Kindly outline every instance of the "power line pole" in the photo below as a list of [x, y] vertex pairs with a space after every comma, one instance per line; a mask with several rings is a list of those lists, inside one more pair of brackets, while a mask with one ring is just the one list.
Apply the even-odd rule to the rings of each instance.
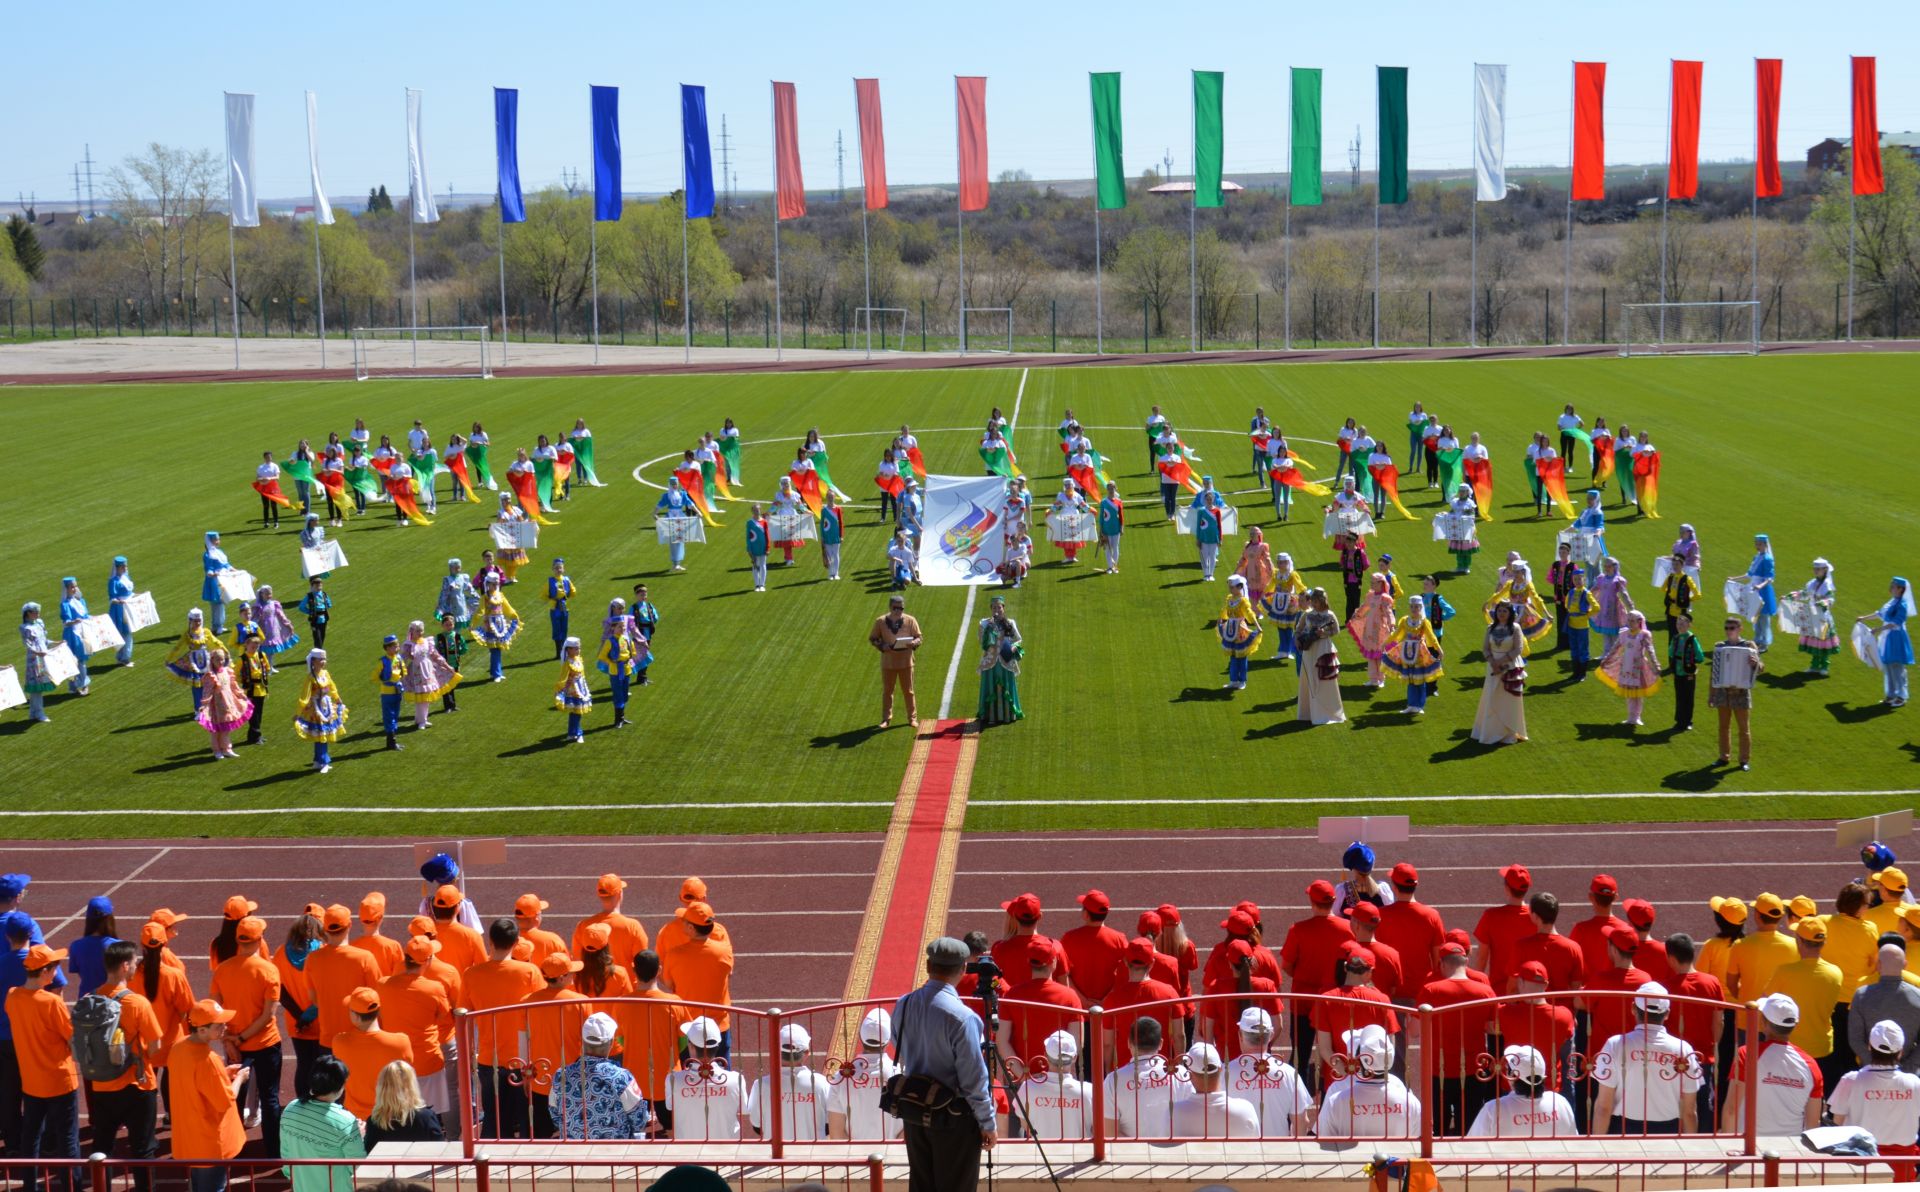
[[1357, 124], [1354, 136], [1348, 147], [1351, 174], [1350, 191], [1357, 193], [1359, 175], [1362, 153], [1361, 126]]
[[727, 117], [723, 112], [721, 120], [720, 144], [721, 152], [721, 182], [723, 193], [723, 211], [731, 213], [733, 202], [732, 171], [730, 165], [730, 139], [727, 124]]
[[1173, 158], [1172, 158], [1170, 147], [1163, 151], [1162, 168], [1162, 180], [1166, 181], [1171, 179], [1173, 170]]
[[579, 174], [577, 168], [562, 168], [562, 181], [570, 199], [577, 196], [578, 190]]
[[836, 203], [844, 203], [845, 191], [844, 148], [843, 133], [837, 129], [836, 136], [837, 180]]
[[86, 184], [87, 218], [91, 220], [98, 217], [95, 202], [94, 179], [94, 163], [90, 151], [90, 143], [86, 143], [84, 149], [85, 155], [83, 159], [85, 168], [84, 173]]
[[74, 202], [76, 219], [80, 216], [83, 209], [81, 199], [81, 179], [79, 163], [76, 163], [73, 168], [74, 190]]

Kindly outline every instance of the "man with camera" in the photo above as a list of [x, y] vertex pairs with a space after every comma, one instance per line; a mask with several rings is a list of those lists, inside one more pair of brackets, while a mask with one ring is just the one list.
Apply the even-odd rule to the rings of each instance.
[[[954, 987], [968, 967], [969, 948], [959, 939], [942, 937], [926, 945], [927, 983], [899, 999], [893, 1013], [900, 1073], [888, 1084], [882, 1107], [903, 1122], [910, 1174], [909, 1192], [970, 1192], [977, 1187], [980, 1153], [993, 1147], [997, 1139], [980, 1018], [965, 1006]], [[995, 974], [982, 974], [982, 985], [988, 985]]]

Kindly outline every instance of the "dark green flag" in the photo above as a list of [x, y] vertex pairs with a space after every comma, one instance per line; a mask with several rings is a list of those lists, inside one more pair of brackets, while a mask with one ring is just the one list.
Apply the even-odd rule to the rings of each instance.
[[1322, 178], [1322, 71], [1318, 68], [1292, 68], [1291, 75], [1290, 202], [1295, 205], [1319, 205], [1323, 201]]
[[1225, 205], [1222, 185], [1224, 141], [1223, 104], [1224, 73], [1216, 71], [1193, 71], [1193, 102], [1195, 169], [1194, 206], [1216, 208]]
[[1404, 67], [1377, 67], [1378, 83], [1378, 120], [1377, 135], [1378, 163], [1378, 202], [1382, 204], [1403, 204], [1408, 201], [1408, 121], [1407, 98], [1408, 69]]
[[1117, 71], [1090, 74], [1097, 181], [1097, 208], [1104, 210], [1123, 208], [1126, 204], [1126, 179], [1122, 153], [1121, 76]]

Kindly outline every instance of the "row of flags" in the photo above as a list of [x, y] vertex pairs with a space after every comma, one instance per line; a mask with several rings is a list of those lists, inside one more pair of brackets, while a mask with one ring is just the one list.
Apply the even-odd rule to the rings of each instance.
[[[1605, 197], [1605, 62], [1575, 62], [1572, 69], [1571, 200], [1598, 200]], [[1290, 202], [1313, 206], [1323, 202], [1322, 70], [1295, 67], [1290, 76]], [[1409, 199], [1408, 67], [1376, 66], [1378, 203], [1401, 204]], [[1671, 68], [1667, 198], [1689, 200], [1697, 194], [1703, 62], [1674, 59]], [[1506, 65], [1474, 64], [1474, 167], [1477, 201], [1505, 198]], [[1224, 71], [1192, 71], [1195, 207], [1224, 205]], [[954, 97], [960, 211], [985, 210], [989, 190], [985, 76], [956, 76]], [[1121, 75], [1115, 71], [1090, 74], [1097, 208], [1125, 207], [1128, 183], [1122, 153]], [[622, 202], [618, 87], [594, 85], [590, 88], [595, 220], [618, 221]], [[1874, 57], [1851, 58], [1852, 186], [1856, 196], [1885, 191], [1880, 159]], [[711, 217], [715, 193], [704, 86], [682, 84], [680, 102], [686, 219]], [[794, 83], [771, 82], [777, 219], [786, 221], [807, 213], [798, 142], [798, 103]], [[259, 225], [254, 160], [254, 95], [225, 93], [232, 225]], [[1755, 196], [1781, 195], [1778, 143], [1783, 60], [1755, 59]], [[888, 191], [879, 79], [854, 79], [864, 204], [870, 211], [888, 207]], [[518, 88], [494, 88], [497, 185], [502, 223], [524, 222], [525, 208], [518, 162]], [[423, 144], [420, 90], [405, 90], [410, 208], [415, 223], [438, 222]], [[306, 92], [309, 158], [315, 220], [333, 223], [319, 167], [317, 101]]]

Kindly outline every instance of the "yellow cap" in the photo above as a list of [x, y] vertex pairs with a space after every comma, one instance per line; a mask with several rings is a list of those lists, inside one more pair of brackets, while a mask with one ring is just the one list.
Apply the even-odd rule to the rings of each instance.
[[1827, 936], [1826, 924], [1819, 918], [1810, 916], [1802, 919], [1797, 923], [1794, 930], [1796, 935], [1802, 940], [1811, 943], [1824, 943]]
[[1786, 908], [1785, 902], [1778, 896], [1769, 892], [1763, 892], [1754, 899], [1752, 904], [1754, 911], [1763, 917], [1770, 918], [1778, 918], [1784, 915]]
[[1901, 869], [1894, 867], [1888, 867], [1876, 875], [1883, 892], [1893, 895], [1903, 894], [1908, 888], [1909, 883], [1907, 876]]
[[1714, 897], [1709, 900], [1710, 909], [1727, 922], [1736, 925], [1743, 924], [1748, 916], [1748, 906], [1743, 900], [1732, 897]]
[[1818, 906], [1814, 899], [1803, 894], [1792, 898], [1788, 904], [1789, 911], [1799, 919], [1818, 914]]

